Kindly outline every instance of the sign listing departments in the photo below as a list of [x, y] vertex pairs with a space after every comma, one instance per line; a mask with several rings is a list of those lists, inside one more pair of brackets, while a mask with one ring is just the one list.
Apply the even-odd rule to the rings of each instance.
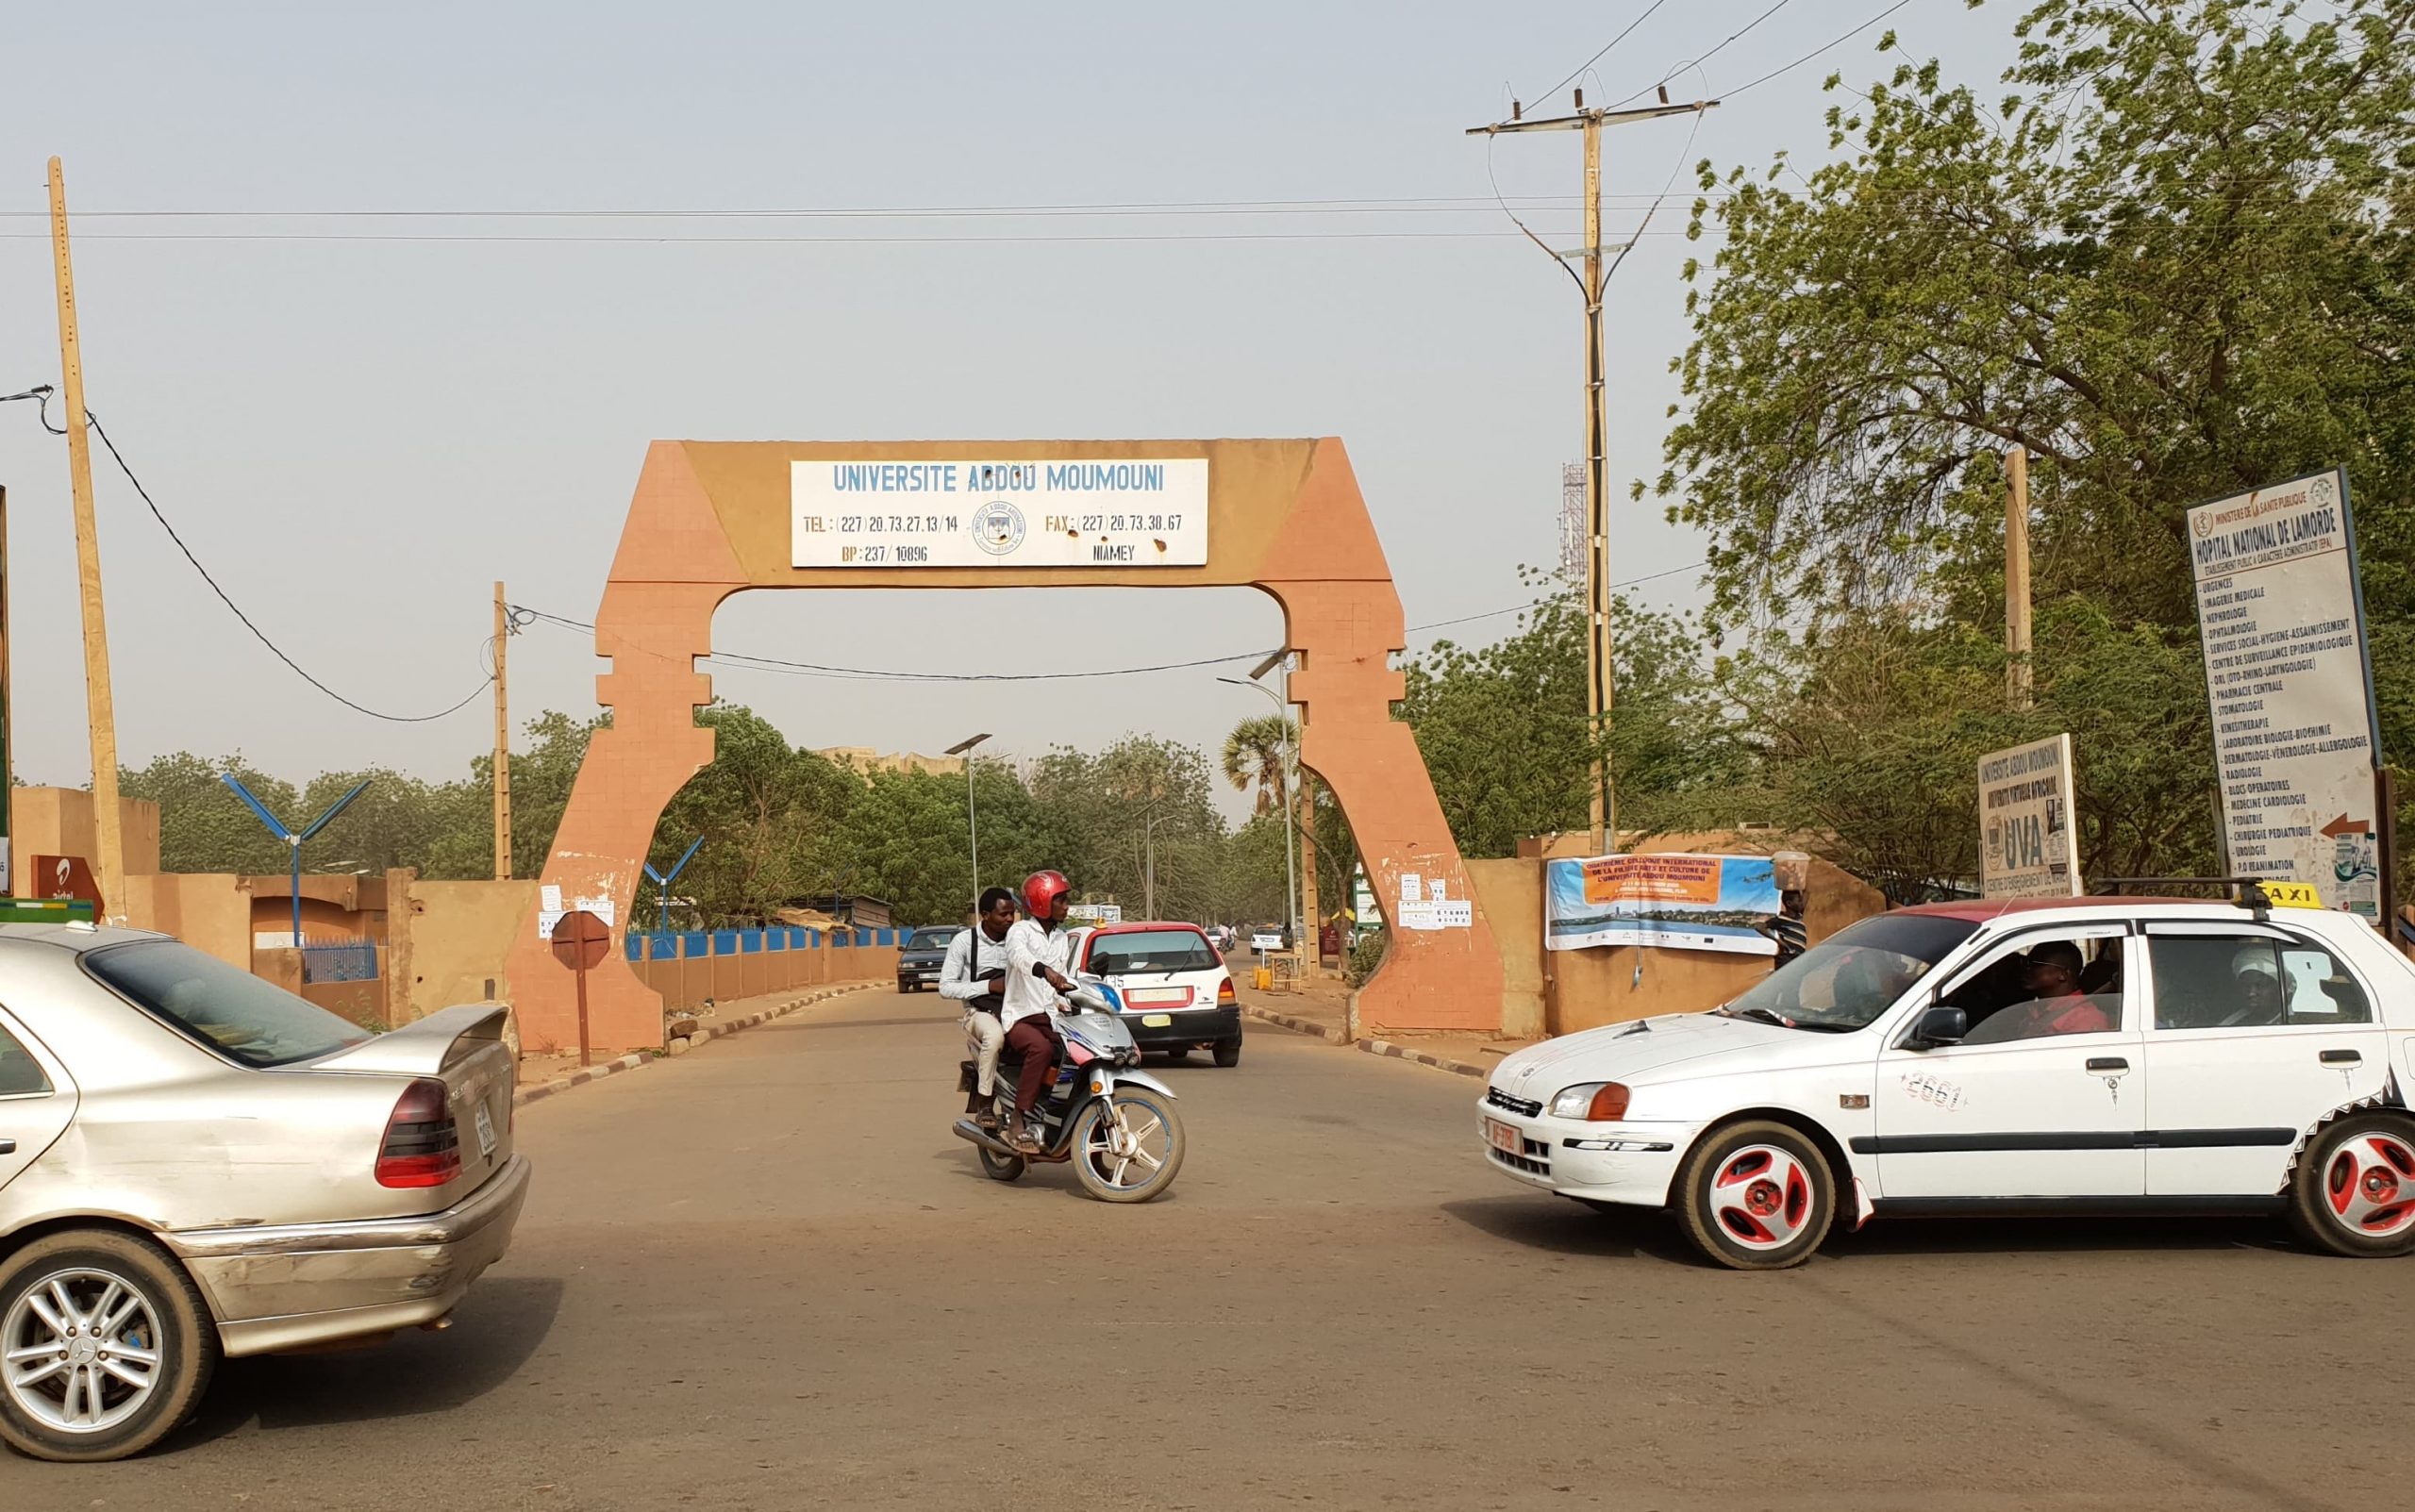
[[2326, 905], [2373, 916], [2377, 909], [2372, 722], [2343, 481], [2327, 474], [2191, 509], [2189, 520], [2225, 836], [2235, 872], [2313, 884]]
[[901, 462], [892, 460], [825, 458], [791, 462], [792, 565], [799, 567], [941, 567], [1201, 566], [1208, 560], [1208, 462], [1205, 458]]

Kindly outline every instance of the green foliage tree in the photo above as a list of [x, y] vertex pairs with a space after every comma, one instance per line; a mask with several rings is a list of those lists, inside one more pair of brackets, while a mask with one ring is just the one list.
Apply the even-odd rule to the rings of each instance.
[[1255, 787], [1255, 813], [1265, 814], [1281, 804], [1291, 753], [1296, 749], [1296, 730], [1288, 718], [1273, 714], [1249, 717], [1239, 723], [1227, 737], [1222, 752], [1221, 772], [1234, 789], [1246, 793]]
[[289, 818], [302, 806], [292, 785], [253, 768], [238, 754], [214, 762], [178, 752], [121, 773], [121, 793], [126, 797], [149, 800], [160, 806], [161, 866], [169, 872], [262, 873], [285, 872], [290, 864], [288, 850], [221, 779], [221, 773], [232, 773], [274, 813]]

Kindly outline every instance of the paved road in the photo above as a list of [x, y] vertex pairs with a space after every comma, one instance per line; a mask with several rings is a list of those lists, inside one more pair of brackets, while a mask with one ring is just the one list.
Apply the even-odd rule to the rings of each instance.
[[1189, 1164], [1166, 1200], [1136, 1209], [1085, 1200], [1062, 1167], [998, 1186], [947, 1133], [957, 1038], [932, 997], [860, 994], [524, 1110], [519, 1134], [540, 1181], [512, 1254], [475, 1292], [455, 1329], [370, 1354], [230, 1365], [198, 1422], [143, 1462], [75, 1470], [0, 1459], [0, 1506], [138, 1509], [1020, 1507], [1748, 1508], [2353, 1508], [2404, 1501], [2415, 1267], [2301, 1255], [2260, 1224], [1918, 1225], [1874, 1230], [1785, 1275], [1736, 1276], [1692, 1264], [1662, 1222], [1611, 1221], [1507, 1186], [1474, 1153], [1470, 1081], [1264, 1029], [1237, 1069], [1174, 1068], [1192, 1139]]

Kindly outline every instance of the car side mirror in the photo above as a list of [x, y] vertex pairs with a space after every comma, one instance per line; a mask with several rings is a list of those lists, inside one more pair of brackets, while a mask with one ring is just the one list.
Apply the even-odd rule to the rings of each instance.
[[1909, 1049], [1930, 1049], [1960, 1043], [1968, 1035], [1968, 1015], [1962, 1007], [1936, 1004], [1923, 1013], [1907, 1043]]

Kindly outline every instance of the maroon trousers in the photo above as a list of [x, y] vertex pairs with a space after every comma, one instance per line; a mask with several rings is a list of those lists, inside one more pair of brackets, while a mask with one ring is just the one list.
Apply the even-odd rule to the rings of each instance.
[[1016, 1107], [1019, 1117], [1027, 1118], [1053, 1078], [1058, 1051], [1056, 1036], [1045, 1013], [1023, 1018], [1008, 1025], [1004, 1042], [1009, 1053], [1022, 1057], [1017, 1085]]

